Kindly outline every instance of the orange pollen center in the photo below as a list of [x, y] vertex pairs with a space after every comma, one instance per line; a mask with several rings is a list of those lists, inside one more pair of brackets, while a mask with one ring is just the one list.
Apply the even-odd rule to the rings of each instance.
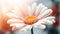
[[25, 17], [25, 21], [24, 19], [25, 24], [30, 24], [28, 25], [34, 24], [37, 20], [36, 16], [29, 16]]

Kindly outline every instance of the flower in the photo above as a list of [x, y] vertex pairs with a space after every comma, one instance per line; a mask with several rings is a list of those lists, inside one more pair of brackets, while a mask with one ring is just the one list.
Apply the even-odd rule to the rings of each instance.
[[54, 16], [50, 16], [50, 15], [52, 12], [53, 11], [42, 4], [42, 3], [38, 5], [35, 3], [33, 3], [32, 6], [26, 4], [26, 5], [19, 6], [15, 6], [13, 10], [12, 11], [12, 12], [7, 13], [7, 16], [11, 19], [8, 19], [7, 23], [10, 24], [11, 28], [12, 26], [12, 30], [18, 30], [19, 29], [25, 31], [29, 30], [33, 27], [36, 27], [41, 29], [45, 29], [46, 27], [46, 25], [50, 25], [54, 23], [55, 21], [55, 17]]

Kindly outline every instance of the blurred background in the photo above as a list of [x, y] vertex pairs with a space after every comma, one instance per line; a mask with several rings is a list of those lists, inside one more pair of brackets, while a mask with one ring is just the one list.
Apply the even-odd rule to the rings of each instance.
[[[33, 28], [33, 34], [60, 34], [60, 20], [59, 22], [60, 18], [60, 0], [36, 0], [38, 1], [34, 1], [38, 3], [38, 4], [41, 3], [42, 3], [46, 6], [52, 9], [53, 11], [54, 12], [50, 15], [57, 17], [56, 18], [55, 20], [57, 21], [52, 25], [46, 26], [48, 27], [44, 30], [41, 30], [37, 28]], [[15, 31], [17, 32], [9, 31], [5, 31], [7, 32], [0, 31], [0, 34], [31, 34], [31, 31], [23, 32], [19, 32]]]

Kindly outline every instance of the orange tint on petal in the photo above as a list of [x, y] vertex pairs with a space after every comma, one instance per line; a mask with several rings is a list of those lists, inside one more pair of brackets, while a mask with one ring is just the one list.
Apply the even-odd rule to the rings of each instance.
[[3, 16], [2, 17], [0, 20], [1, 25], [0, 26], [1, 26], [0, 29], [2, 31], [11, 30], [11, 28], [7, 23], [8, 18], [9, 17]]

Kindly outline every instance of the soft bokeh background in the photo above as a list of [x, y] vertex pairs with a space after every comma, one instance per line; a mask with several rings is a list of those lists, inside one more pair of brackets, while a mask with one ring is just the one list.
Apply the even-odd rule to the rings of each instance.
[[[56, 23], [52, 25], [48, 26], [47, 27], [45, 30], [42, 30], [37, 28], [33, 28], [34, 34], [60, 34], [60, 21], [59, 23], [60, 17], [59, 19], [60, 15], [60, 0], [36, 0], [38, 1], [34, 1], [38, 3], [38, 4], [41, 3], [42, 3], [46, 6], [52, 9], [53, 11], [52, 15], [56, 17]], [[23, 32], [19, 31], [11, 32], [7, 31], [4, 33], [1, 31], [0, 30], [0, 34], [31, 34], [31, 31]]]

